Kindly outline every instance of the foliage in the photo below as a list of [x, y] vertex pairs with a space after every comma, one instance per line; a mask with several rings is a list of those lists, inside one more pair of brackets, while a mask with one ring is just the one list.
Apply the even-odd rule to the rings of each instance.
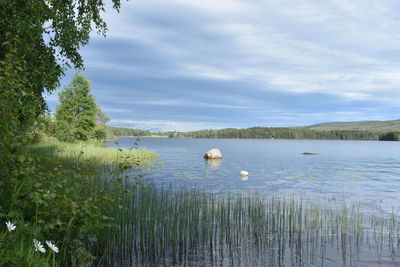
[[[25, 149], [25, 144], [30, 143], [31, 141], [25, 130], [37, 114], [40, 103], [36, 102], [34, 94], [27, 80], [24, 75], [26, 69], [24, 68], [25, 64], [19, 57], [16, 47], [19, 40], [11, 37], [11, 34], [6, 34], [8, 38], [5, 44], [10, 47], [4, 61], [0, 61], [0, 138], [0, 195], [1, 199], [11, 199], [18, 183], [35, 171], [35, 167], [29, 154]], [[0, 201], [0, 213], [3, 213], [7, 206], [3, 201]]]
[[0, 266], [45, 266], [44, 262], [51, 263], [52, 259], [33, 250], [32, 239], [52, 240], [59, 246], [60, 252], [55, 258], [57, 265], [74, 266], [90, 265], [95, 257], [93, 253], [100, 232], [113, 226], [115, 220], [104, 213], [104, 209], [119, 208], [119, 203], [129, 191], [123, 185], [126, 170], [141, 164], [145, 164], [156, 155], [150, 152], [131, 150], [123, 150], [104, 148], [93, 145], [56, 143], [31, 146], [27, 152], [30, 156], [26, 159], [31, 167], [27, 169], [25, 179], [12, 179], [13, 190], [8, 191], [6, 195], [0, 195], [0, 240], [3, 222], [10, 220], [16, 222], [17, 228], [11, 235], [7, 234], [7, 242], [0, 241]]
[[[104, 1], [98, 0], [93, 1], [77, 0], [56, 0], [50, 1], [38, 0], [0, 0], [0, 132], [0, 160], [1, 164], [0, 173], [0, 192], [2, 196], [9, 195], [13, 187], [13, 179], [23, 180], [32, 167], [30, 162], [23, 160], [29, 157], [24, 149], [26, 143], [31, 143], [30, 136], [26, 135], [26, 129], [39, 114], [43, 113], [46, 107], [43, 97], [43, 92], [50, 92], [56, 88], [65, 68], [71, 65], [80, 68], [84, 65], [78, 51], [80, 47], [88, 42], [90, 33], [93, 27], [101, 34], [105, 34], [106, 25], [101, 17], [101, 13], [104, 9]], [[119, 9], [120, 5], [120, 0], [113, 0], [114, 8]]]
[[33, 246], [33, 241], [30, 237], [35, 235], [32, 231], [32, 227], [26, 224], [21, 221], [14, 221], [16, 225], [16, 229], [10, 233], [5, 226], [5, 225], [1, 219], [2, 223], [0, 229], [0, 266], [32, 267], [41, 266], [55, 266], [56, 262], [55, 258], [50, 258], [54, 252], [50, 252], [45, 256], [40, 253], [36, 252]]
[[97, 141], [101, 141], [106, 139], [107, 135], [104, 129], [100, 128], [98, 128], [94, 131], [93, 136]]
[[[26, 89], [33, 94], [28, 98], [23, 98], [19, 106], [30, 105], [35, 102], [35, 107], [44, 110], [46, 105], [42, 95], [45, 91], [52, 91], [58, 87], [60, 78], [67, 67], [74, 66], [78, 68], [83, 68], [83, 60], [79, 53], [80, 48], [88, 43], [91, 31], [95, 28], [99, 34], [105, 35], [107, 26], [100, 14], [105, 11], [105, 4], [103, 0], [88, 1], [84, 0], [54, 0], [50, 1], [40, 0], [0, 0], [0, 61], [6, 61], [9, 51], [9, 40], [15, 38], [20, 41], [13, 46], [18, 52], [15, 57], [20, 63], [24, 72], [20, 73], [18, 79], [25, 80]], [[120, 7], [120, 0], [112, 0], [113, 6], [117, 11]]]
[[55, 123], [52, 118], [50, 114], [44, 114], [46, 115], [41, 115], [36, 118], [37, 119], [32, 120], [30, 125], [29, 126], [25, 131], [26, 135], [28, 136], [32, 143], [37, 143], [41, 141], [49, 140], [51, 138], [55, 136]]
[[76, 141], [84, 141], [90, 139], [94, 133], [96, 125], [98, 107], [95, 103], [94, 97], [90, 91], [90, 82], [81, 74], [76, 74], [70, 84], [59, 93], [59, 97], [60, 103], [57, 107], [55, 116], [56, 122], [56, 136], [61, 141], [73, 142]]
[[106, 123], [110, 121], [110, 118], [101, 110], [100, 106], [97, 106], [97, 111], [96, 115], [97, 119], [97, 123], [102, 126], [106, 126]]
[[387, 132], [389, 133], [382, 134], [379, 138], [379, 140], [384, 141], [400, 141], [400, 132]]
[[178, 133], [178, 136], [198, 138], [243, 138], [266, 139], [314, 139], [318, 140], [321, 139], [344, 140], [378, 140], [380, 133], [378, 132], [355, 130], [334, 130], [324, 131], [312, 130], [304, 128], [274, 127], [252, 127], [254, 128], [240, 129], [231, 128], [216, 130], [202, 130], [190, 132]]
[[93, 136], [96, 140], [100, 142], [106, 140], [107, 136], [107, 128], [106, 124], [110, 121], [110, 118], [101, 110], [100, 106], [97, 105], [97, 111], [96, 115], [97, 121], [97, 125], [95, 130], [93, 134]]
[[[50, 167], [47, 162], [27, 149], [27, 145], [37, 138], [36, 132], [30, 132], [29, 127], [36, 127], [34, 120], [46, 110], [43, 93], [53, 91], [58, 85], [60, 79], [66, 68], [72, 65], [78, 68], [83, 68], [83, 62], [78, 49], [88, 42], [90, 33], [94, 27], [101, 34], [105, 34], [106, 26], [101, 17], [105, 2], [101, 0], [88, 1], [82, 0], [0, 0], [0, 165], [0, 223], [10, 220], [18, 225], [17, 230], [11, 235], [5, 234], [0, 228], [0, 266], [44, 266], [53, 262], [47, 256], [39, 255], [33, 249], [32, 238], [55, 240], [60, 246], [63, 252], [57, 258], [57, 265], [62, 263], [67, 266], [82, 265], [90, 262], [92, 256], [90, 252], [92, 245], [96, 242], [95, 235], [105, 227], [110, 226], [111, 219], [103, 215], [101, 211], [104, 206], [113, 205], [115, 201], [125, 193], [125, 189], [115, 183], [116, 179], [103, 183], [97, 182], [99, 176], [96, 169], [90, 168], [84, 161], [70, 169], [64, 169], [62, 160]], [[114, 8], [119, 9], [121, 1], [113, 0]]]
[[107, 127], [107, 130], [110, 136], [150, 136], [151, 134], [151, 132], [147, 130], [135, 129], [131, 128], [119, 127], [109, 127], [111, 126]]

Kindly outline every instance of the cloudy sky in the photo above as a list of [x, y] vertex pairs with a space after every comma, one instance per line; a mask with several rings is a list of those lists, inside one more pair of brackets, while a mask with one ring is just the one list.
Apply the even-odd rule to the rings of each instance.
[[[296, 126], [331, 121], [386, 120], [399, 118], [400, 96], [400, 2], [391, 0], [262, 0], [133, 0], [123, 3], [119, 14], [110, 9], [104, 16], [109, 26], [107, 39], [94, 35], [89, 45], [82, 50], [86, 66], [85, 74], [92, 83], [92, 89], [98, 103], [111, 119], [110, 125], [165, 131], [173, 130], [182, 131], [230, 127], [241, 128], [255, 126]], [[51, 110], [57, 103], [57, 93], [47, 97]], [[65, 86], [75, 71], [71, 70], [63, 80]]]

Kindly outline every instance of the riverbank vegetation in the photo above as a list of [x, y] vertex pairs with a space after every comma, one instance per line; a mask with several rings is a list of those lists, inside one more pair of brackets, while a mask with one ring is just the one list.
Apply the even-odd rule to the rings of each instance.
[[[133, 166], [122, 157], [117, 169], [105, 180], [102, 171], [89, 160], [84, 160], [82, 156], [67, 160], [54, 153], [43, 154], [32, 152], [31, 145], [39, 141], [55, 141], [54, 136], [59, 137], [53, 119], [46, 115], [47, 109], [44, 97], [45, 93], [51, 93], [59, 87], [62, 76], [69, 67], [83, 68], [83, 60], [79, 52], [80, 47], [88, 43], [91, 31], [95, 30], [104, 36], [108, 28], [101, 15], [105, 8], [104, 1], [54, 1], [50, 3], [42, 1], [14, 1], [4, 0], [0, 6], [0, 203], [0, 266], [90, 266], [94, 259], [99, 234], [107, 228], [113, 227], [115, 220], [105, 215], [104, 210], [113, 207], [117, 209], [122, 197], [129, 192], [123, 184], [125, 172]], [[75, 132], [71, 135], [64, 133], [63, 137], [74, 138], [74, 142], [86, 139], [103, 139], [104, 135], [92, 127], [76, 131], [73, 127], [81, 123], [80, 116], [75, 113], [75, 124], [63, 124]], [[119, 10], [120, 0], [112, 0], [112, 7]], [[90, 107], [90, 116], [95, 111]]]
[[[0, 218], [1, 222], [0, 233], [0, 266], [46, 266], [46, 264], [57, 266], [80, 266], [90, 265], [95, 259], [95, 249], [98, 245], [97, 240], [101, 232], [115, 225], [115, 218], [106, 215], [105, 210], [118, 209], [123, 198], [131, 190], [123, 185], [126, 178], [126, 171], [137, 166], [147, 166], [154, 157], [155, 153], [133, 149], [121, 150], [101, 147], [90, 144], [73, 144], [57, 143], [55, 144], [40, 144], [29, 147], [26, 153], [29, 157], [19, 159], [21, 164], [27, 161], [31, 166], [23, 171], [26, 175], [23, 180], [13, 178], [13, 188], [1, 186], [2, 193], [0, 198], [1, 208]], [[35, 251], [33, 239], [39, 240], [43, 244], [47, 241], [53, 242], [59, 249], [59, 253], [52, 252], [49, 246], [45, 248], [48, 252]], [[8, 232], [4, 223], [9, 221], [17, 227], [14, 231]], [[139, 182], [131, 179], [132, 184]]]
[[15, 137], [7, 136], [10, 144], [2, 143], [2, 150], [7, 149], [1, 171], [5, 178], [0, 181], [0, 223], [4, 226], [0, 230], [0, 266], [90, 266], [96, 259], [95, 249], [98, 245], [97, 239], [103, 230], [115, 226], [115, 218], [105, 215], [105, 210], [121, 208], [119, 204], [125, 195], [130, 194], [130, 188], [126, 187], [124, 181], [129, 178], [132, 184], [140, 183], [139, 177], [133, 178], [126, 172], [137, 167], [147, 167], [156, 156], [154, 152], [139, 150], [137, 141], [133, 143], [131, 149], [105, 148], [101, 142], [106, 137], [104, 133], [107, 117], [96, 104], [93, 95], [91, 95], [89, 83], [83, 75], [77, 74], [69, 86], [60, 91], [60, 101], [54, 121], [50, 116], [42, 115], [31, 118], [14, 130]]

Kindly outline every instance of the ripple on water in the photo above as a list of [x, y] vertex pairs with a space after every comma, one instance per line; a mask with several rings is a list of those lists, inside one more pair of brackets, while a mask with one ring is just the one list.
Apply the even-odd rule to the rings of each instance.
[[[157, 183], [174, 183], [183, 186], [197, 186], [201, 188], [209, 187], [214, 192], [226, 192], [231, 188], [247, 191], [255, 190], [268, 194], [279, 192], [303, 191], [317, 197], [323, 198], [340, 194], [349, 195], [352, 200], [365, 203], [368, 209], [368, 203], [380, 200], [383, 206], [395, 203], [400, 203], [400, 157], [400, 141], [389, 144], [385, 142], [336, 141], [284, 140], [203, 139], [143, 138], [141, 143], [145, 147], [160, 154], [157, 164], [157, 168], [148, 169], [142, 172], [151, 178]], [[220, 162], [208, 163], [202, 157], [209, 148], [218, 147], [222, 152], [224, 157]], [[237, 173], [244, 169], [252, 173], [246, 181], [241, 180]], [[122, 137], [119, 141], [119, 146], [128, 146], [132, 143], [132, 139]], [[308, 157], [300, 154], [306, 151], [318, 152], [318, 156]]]

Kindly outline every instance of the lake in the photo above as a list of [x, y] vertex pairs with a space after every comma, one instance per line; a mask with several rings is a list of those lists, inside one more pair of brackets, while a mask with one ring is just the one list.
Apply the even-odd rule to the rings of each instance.
[[[187, 187], [199, 187], [220, 194], [231, 192], [248, 192], [264, 194], [301, 194], [307, 198], [330, 199], [344, 198], [358, 203], [366, 209], [376, 210], [377, 207], [389, 212], [400, 203], [400, 142], [358, 141], [310, 140], [276, 140], [254, 139], [194, 139], [172, 138], [141, 138], [139, 147], [157, 152], [160, 155], [154, 167], [135, 171], [161, 185], [168, 184]], [[202, 156], [211, 148], [219, 148], [223, 155], [223, 159], [218, 161], [206, 161]], [[131, 147], [137, 138], [121, 138], [115, 143], [108, 143], [109, 147]], [[249, 172], [248, 178], [240, 177], [239, 173], [242, 169]], [[303, 152], [317, 153], [319, 155], [302, 155]]]
[[[134, 201], [129, 201], [127, 212], [120, 218], [133, 218], [122, 225], [121, 236], [135, 236], [134, 240], [121, 245], [130, 249], [120, 259], [130, 259], [130, 266], [222, 266], [400, 266], [400, 225], [398, 219], [398, 205], [400, 201], [400, 142], [306, 140], [219, 139], [141, 138], [139, 147], [157, 152], [159, 156], [153, 166], [132, 170], [134, 176], [152, 180], [155, 186], [144, 187], [132, 195]], [[224, 159], [217, 161], [207, 161], [202, 156], [211, 148], [221, 149]], [[137, 138], [121, 138], [115, 143], [108, 143], [109, 147], [132, 147]], [[249, 176], [244, 178], [239, 175], [241, 170], [249, 171]], [[194, 188], [198, 190], [173, 190], [176, 188]], [[316, 155], [302, 155], [305, 151]], [[126, 229], [131, 229], [132, 233], [125, 234]], [[198, 192], [209, 191], [204, 196]]]

